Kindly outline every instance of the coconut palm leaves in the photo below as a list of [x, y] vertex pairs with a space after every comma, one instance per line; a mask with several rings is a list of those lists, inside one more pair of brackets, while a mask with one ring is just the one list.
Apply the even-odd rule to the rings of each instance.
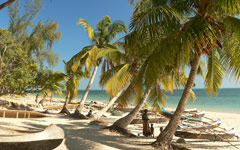
[[62, 95], [62, 90], [66, 89], [65, 88], [64, 84], [61, 82], [66, 81], [66, 75], [64, 73], [58, 72], [53, 72], [49, 70], [44, 70], [38, 74], [36, 78], [36, 82], [38, 94], [37, 93], [37, 97], [39, 93], [42, 93], [43, 95], [43, 99], [44, 99], [50, 94], [52, 98], [53, 93], [60, 95]]
[[[100, 52], [100, 50], [108, 50], [109, 53], [111, 49], [117, 49], [117, 47], [112, 42], [117, 36], [118, 35], [123, 32], [127, 33], [127, 29], [125, 25], [122, 21], [118, 20], [112, 23], [110, 17], [106, 16], [101, 19], [97, 25], [97, 29], [94, 31], [92, 27], [90, 26], [86, 20], [82, 19], [78, 20], [78, 25], [83, 25], [83, 27], [87, 30], [89, 38], [92, 42], [92, 45], [86, 47], [81, 51], [79, 53], [72, 57], [73, 58], [69, 61], [75, 62], [73, 64], [73, 71], [80, 65], [86, 65], [87, 71], [91, 71], [92, 66], [97, 65], [99, 65], [101, 61], [100, 61], [98, 52]], [[83, 60], [85, 59], [87, 60], [81, 63], [81, 60]], [[107, 65], [106, 63], [103, 64]]]
[[88, 32], [88, 35], [91, 40], [94, 40], [94, 37], [96, 37], [95, 33], [93, 29], [88, 23], [86, 20], [82, 19], [81, 19], [76, 23], [79, 25], [83, 25], [84, 29]]
[[205, 83], [205, 87], [207, 87], [208, 91], [208, 93], [216, 96], [218, 89], [221, 85], [224, 75], [225, 68], [224, 67], [220, 60], [219, 55], [215, 52], [213, 50], [209, 56], [208, 61], [208, 71], [206, 77]]

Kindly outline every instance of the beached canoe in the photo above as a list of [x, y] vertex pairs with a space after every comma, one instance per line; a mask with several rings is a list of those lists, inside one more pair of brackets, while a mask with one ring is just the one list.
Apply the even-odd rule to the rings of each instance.
[[4, 132], [0, 130], [0, 149], [3, 150], [51, 150], [58, 147], [63, 141], [64, 139], [64, 131], [59, 127], [55, 125], [49, 125], [45, 130], [41, 131], [35, 131], [31, 132], [27, 131], [12, 131], [8, 130]]
[[[64, 104], [57, 104], [59, 105], [54, 105], [44, 106], [45, 109], [50, 110], [61, 110], [62, 109]], [[67, 107], [69, 109], [76, 109], [78, 105], [79, 104], [68, 104]]]
[[224, 132], [226, 133], [221, 132], [223, 133], [207, 133], [192, 131], [176, 131], [175, 134], [175, 136], [183, 138], [192, 139], [207, 139], [213, 141], [224, 141], [226, 139], [230, 139], [234, 137], [235, 135], [236, 134], [229, 132], [231, 133]]
[[220, 126], [221, 122], [221, 119], [216, 120], [218, 121], [205, 122], [203, 121], [199, 122], [205, 124], [203, 125], [194, 125], [190, 123], [189, 124], [185, 124], [181, 126], [179, 126], [179, 128], [184, 129], [212, 129]]
[[[163, 118], [157, 117], [155, 118], [149, 118], [149, 123], [160, 123], [168, 121], [168, 119], [161, 117]], [[130, 124], [142, 124], [143, 122], [144, 121], [140, 118], [136, 118], [135, 120], [134, 118]]]
[[46, 115], [42, 114], [42, 113], [30, 111], [18, 110], [0, 110], [0, 117], [5, 118], [39, 118], [46, 117]]
[[[165, 117], [169, 118], [170, 120], [174, 115], [175, 114], [171, 112], [166, 110], [167, 109], [162, 108], [160, 114], [164, 116]], [[201, 117], [195, 118], [190, 117], [182, 115], [181, 118], [181, 120], [186, 120], [198, 122], [198, 121], [202, 121], [202, 118]]]

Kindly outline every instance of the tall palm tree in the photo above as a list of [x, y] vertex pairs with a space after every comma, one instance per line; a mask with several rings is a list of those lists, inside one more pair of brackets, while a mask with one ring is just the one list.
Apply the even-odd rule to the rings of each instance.
[[[159, 24], [164, 25], [166, 30], [172, 23], [180, 27], [176, 30], [174, 34], [166, 34], [165, 38], [159, 40], [164, 41], [169, 44], [164, 44], [158, 49], [175, 52], [177, 51], [181, 53], [182, 57], [185, 61], [189, 62], [191, 54], [193, 54], [193, 59], [191, 63], [191, 68], [188, 80], [175, 112], [174, 116], [164, 130], [158, 137], [154, 145], [160, 146], [163, 149], [168, 149], [173, 136], [177, 128], [180, 119], [183, 112], [195, 80], [200, 62], [200, 59], [202, 55], [208, 56], [208, 71], [206, 76], [205, 85], [210, 93], [216, 94], [219, 86], [220, 86], [225, 68], [222, 62], [228, 62], [232, 59], [228, 52], [231, 49], [223, 49], [222, 43], [227, 43], [232, 41], [226, 40], [225, 37], [229, 37], [233, 33], [239, 36], [240, 19], [233, 17], [239, 14], [240, 10], [240, 1], [230, 0], [214, 1], [216, 0], [201, 0], [197, 1], [191, 0], [183, 0], [179, 1], [175, 0], [168, 1], [148, 0], [142, 0], [136, 4], [136, 8], [133, 15], [131, 25], [133, 29], [138, 31], [139, 36], [141, 36], [142, 32], [147, 29], [155, 32]], [[233, 62], [232, 67], [234, 73], [239, 70], [239, 65]], [[233, 47], [231, 50], [235, 50]]]
[[[72, 69], [75, 73], [77, 67], [85, 65], [88, 72], [92, 71], [92, 67], [94, 67], [93, 71], [90, 77], [89, 82], [80, 102], [75, 112], [77, 113], [81, 112], [90, 89], [95, 77], [97, 71], [100, 64], [101, 64], [102, 60], [101, 58], [97, 58], [98, 52], [101, 50], [106, 50], [117, 49], [117, 47], [113, 42], [113, 41], [119, 34], [123, 32], [127, 33], [127, 28], [123, 22], [119, 20], [112, 22], [109, 16], [105, 16], [99, 21], [97, 25], [97, 29], [95, 30], [90, 26], [86, 20], [82, 19], [81, 18], [78, 22], [79, 25], [83, 25], [86, 30], [87, 30], [89, 38], [92, 42], [92, 45], [84, 47], [79, 53], [72, 57], [70, 61], [74, 62], [73, 63]], [[108, 69], [113, 66], [113, 62], [107, 61], [109, 60], [104, 59], [103, 61], [102, 68], [102, 72], [105, 72], [107, 68]]]

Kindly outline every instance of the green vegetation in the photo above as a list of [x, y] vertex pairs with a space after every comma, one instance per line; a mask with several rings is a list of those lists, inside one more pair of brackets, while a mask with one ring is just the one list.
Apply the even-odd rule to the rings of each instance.
[[21, 45], [15, 42], [10, 34], [11, 33], [6, 30], [1, 28], [0, 31], [0, 40], [1, 38], [0, 47], [0, 96], [10, 94], [24, 94], [28, 91], [25, 90], [32, 88], [34, 84], [34, 77], [38, 71], [36, 63], [29, 62], [28, 59], [27, 51], [24, 51]]
[[49, 94], [51, 97], [50, 101], [52, 101], [52, 97], [54, 93], [58, 95], [62, 95], [62, 90], [66, 89], [65, 88], [65, 85], [61, 82], [67, 80], [67, 76], [63, 73], [59, 72], [54, 72], [48, 69], [44, 69], [46, 70], [41, 70], [41, 72], [38, 72], [38, 73], [35, 78], [36, 90], [35, 90], [37, 94], [36, 97], [36, 103], [38, 102], [38, 98], [39, 94], [42, 94], [44, 100]]
[[[41, 20], [35, 25], [32, 21], [38, 14], [42, 6], [42, 0], [35, 0], [31, 2], [29, 1], [26, 3], [24, 12], [21, 12], [20, 12], [19, 8], [20, 1], [16, 1], [16, 2], [9, 6], [9, 12], [10, 22], [8, 30], [0, 28], [0, 35], [1, 39], [0, 46], [0, 89], [0, 96], [10, 94], [18, 94], [23, 95], [30, 92], [41, 91], [42, 93], [46, 93], [46, 91], [55, 91], [58, 89], [55, 87], [45, 86], [54, 80], [52, 76], [57, 79], [58, 73], [52, 73], [51, 79], [45, 80], [46, 84], [44, 85], [39, 78], [39, 74], [44, 74], [44, 69], [48, 67], [53, 67], [57, 64], [58, 60], [58, 55], [53, 52], [52, 49], [53, 44], [60, 39], [61, 33], [57, 32], [58, 24], [49, 19], [44, 25]], [[48, 64], [47, 66], [43, 64]]]

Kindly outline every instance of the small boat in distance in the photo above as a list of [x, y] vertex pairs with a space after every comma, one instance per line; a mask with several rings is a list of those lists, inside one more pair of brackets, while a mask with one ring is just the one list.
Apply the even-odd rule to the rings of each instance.
[[3, 150], [51, 150], [56, 148], [63, 142], [64, 138], [64, 131], [59, 127], [55, 125], [49, 125], [45, 130], [41, 131], [23, 131], [15, 130], [17, 131], [12, 130], [0, 131], [0, 149]]

